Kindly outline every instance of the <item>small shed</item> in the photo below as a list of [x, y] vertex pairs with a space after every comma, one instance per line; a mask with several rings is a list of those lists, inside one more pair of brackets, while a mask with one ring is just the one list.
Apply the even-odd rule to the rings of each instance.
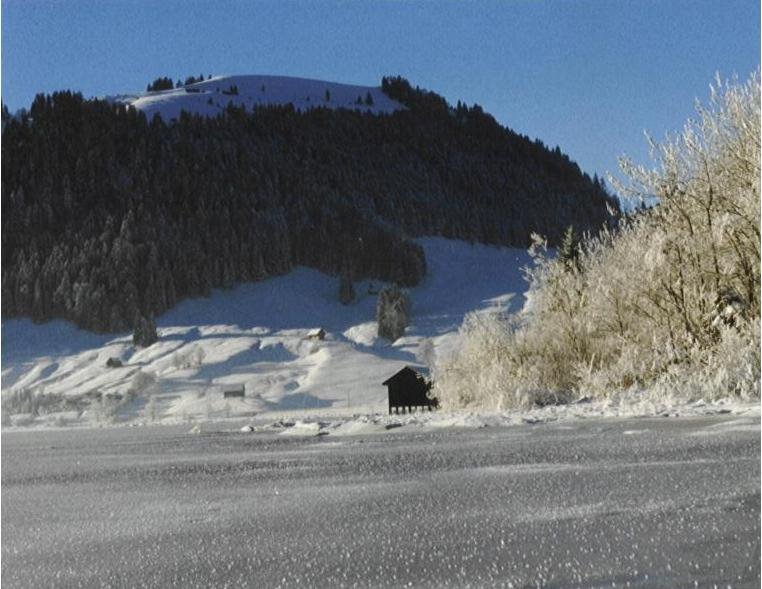
[[406, 366], [381, 384], [388, 387], [388, 397], [389, 411], [391, 415], [393, 408], [395, 413], [399, 413], [399, 408], [404, 413], [406, 408], [409, 413], [415, 407], [428, 407], [429, 411], [438, 406], [438, 400], [429, 398], [428, 394], [433, 384], [420, 372], [410, 367]]
[[239, 398], [245, 397], [245, 386], [241, 386], [238, 388], [228, 388], [223, 390], [223, 398], [241, 397]]
[[123, 365], [122, 361], [118, 358], [114, 357], [109, 357], [106, 363], [106, 366], [110, 368], [122, 367]]
[[308, 332], [306, 338], [316, 340], [324, 340], [326, 333], [324, 329], [320, 328], [316, 328]]

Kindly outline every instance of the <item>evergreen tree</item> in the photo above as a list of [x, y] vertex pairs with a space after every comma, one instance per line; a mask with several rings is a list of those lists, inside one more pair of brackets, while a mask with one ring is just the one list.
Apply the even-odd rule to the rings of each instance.
[[143, 315], [136, 315], [133, 337], [133, 344], [137, 347], [147, 347], [158, 341], [158, 337], [156, 329], [155, 323], [152, 317], [147, 317]]
[[579, 259], [581, 240], [571, 224], [565, 231], [558, 249], [558, 259], [564, 264], [567, 269], [574, 270], [579, 270], [578, 257]]
[[339, 300], [344, 305], [348, 305], [355, 300], [355, 292], [353, 283], [348, 272], [342, 272], [339, 282]]
[[160, 77], [149, 83], [146, 89], [149, 92], [154, 91], [158, 91], [169, 90], [173, 88], [173, 83], [171, 79], [167, 77]]
[[377, 311], [378, 335], [392, 342], [393, 342], [403, 335], [405, 329], [409, 323], [411, 309], [410, 296], [395, 284], [393, 286], [384, 288], [380, 291], [377, 303]]

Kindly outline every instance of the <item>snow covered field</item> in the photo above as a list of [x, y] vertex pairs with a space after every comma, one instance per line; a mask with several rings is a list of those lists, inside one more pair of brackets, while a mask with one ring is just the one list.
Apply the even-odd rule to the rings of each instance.
[[[338, 302], [338, 279], [301, 267], [284, 276], [215, 293], [208, 299], [187, 300], [157, 319], [159, 342], [145, 349], [134, 349], [129, 333], [116, 336], [90, 334], [60, 320], [37, 326], [25, 319], [2, 321], [2, 390], [4, 396], [23, 389], [52, 396], [59, 403], [37, 418], [21, 413], [10, 418], [10, 424], [29, 426], [59, 426], [80, 424], [161, 422], [171, 423], [247, 417], [275, 420], [284, 415], [340, 417], [386, 411], [386, 388], [380, 384], [405, 365], [422, 365], [431, 346], [436, 354], [446, 354], [451, 349], [464, 314], [470, 310], [518, 309], [525, 286], [520, 269], [530, 261], [523, 250], [474, 245], [437, 238], [420, 239], [425, 249], [429, 271], [424, 283], [411, 290], [412, 322], [404, 337], [391, 344], [376, 337], [375, 293], [382, 284], [356, 283], [357, 302], [345, 307]], [[135, 399], [111, 410], [92, 399], [125, 396], [139, 371], [157, 376], [157, 385]], [[224, 389], [246, 386], [246, 398], [223, 398]], [[328, 333], [323, 341], [307, 339], [309, 330], [320, 327]], [[107, 368], [106, 361], [112, 357], [121, 359], [123, 367]]]
[[[520, 269], [530, 262], [525, 251], [435, 238], [421, 238], [430, 270], [423, 284], [411, 290], [413, 317], [405, 336], [392, 344], [376, 336], [375, 304], [380, 283], [356, 283], [357, 301], [347, 307], [338, 303], [338, 279], [301, 267], [285, 276], [215, 292], [209, 299], [187, 300], [157, 320], [160, 341], [145, 349], [135, 349], [129, 333], [115, 336], [90, 334], [60, 320], [38, 326], [25, 319], [2, 321], [2, 398], [24, 391], [45, 396], [50, 404], [36, 416], [23, 411], [4, 415], [4, 427], [52, 427], [107, 424], [198, 423], [213, 420], [234, 420], [239, 426], [276, 427], [286, 419], [288, 432], [303, 435], [384, 432], [390, 427], [423, 429], [545, 422], [598, 416], [760, 414], [759, 405], [725, 401], [674, 406], [618, 399], [500, 414], [470, 414], [418, 413], [408, 416], [386, 416], [386, 388], [380, 384], [405, 365], [421, 366], [453, 349], [462, 317], [469, 311], [515, 310], [521, 307], [525, 286]], [[156, 376], [156, 383], [131, 400], [126, 396], [139, 372]], [[245, 398], [223, 398], [224, 390], [245, 387]], [[309, 331], [321, 327], [328, 333], [323, 341], [308, 339]], [[119, 358], [124, 366], [109, 369], [107, 359]]]
[[[217, 116], [229, 105], [244, 107], [249, 111], [258, 106], [293, 104], [297, 110], [307, 110], [318, 107], [357, 110], [374, 114], [389, 113], [404, 107], [384, 94], [379, 87], [361, 86], [309, 79], [280, 76], [256, 75], [240, 75], [236, 76], [217, 76], [190, 86], [162, 91], [111, 96], [106, 99], [128, 104], [145, 113], [149, 120], [157, 113], [167, 122], [179, 118], [181, 111], [208, 116]], [[237, 93], [229, 93], [232, 87], [237, 88]]]
[[443, 432], [397, 428], [382, 436], [308, 437], [239, 432], [222, 421], [199, 428], [184, 426], [3, 432], [2, 437], [2, 582], [4, 587], [102, 586], [199, 587], [649, 587], [751, 588], [760, 586], [760, 433], [758, 417], [720, 416], [677, 419], [599, 419]]
[[[465, 312], [519, 309], [524, 288], [520, 268], [529, 262], [524, 252], [427, 237], [421, 240], [430, 270], [425, 282], [411, 291], [414, 317], [404, 337], [393, 344], [377, 339], [374, 319], [377, 284], [357, 284], [358, 302], [344, 307], [338, 301], [338, 280], [308, 269], [185, 302], [158, 319], [160, 342], [141, 351], [133, 348], [130, 335], [93, 335], [60, 321], [38, 326], [24, 319], [2, 322], [2, 395], [31, 390], [71, 406], [34, 415], [3, 415], [2, 452], [2, 582], [9, 587], [138, 585], [164, 587], [252, 586], [581, 587], [759, 587], [760, 404], [694, 402], [678, 407], [582, 399], [570, 405], [509, 413], [420, 413], [386, 416], [386, 391], [381, 382], [405, 364], [421, 365], [425, 356], [449, 353]], [[112, 412], [94, 396], [124, 395], [139, 372], [156, 375], [156, 385]], [[246, 386], [244, 399], [224, 398], [222, 391]], [[328, 332], [324, 341], [305, 338], [317, 326]], [[639, 415], [681, 416], [685, 419], [633, 418]], [[107, 368], [110, 357], [121, 358], [123, 367]], [[87, 427], [106, 423], [146, 427]]]

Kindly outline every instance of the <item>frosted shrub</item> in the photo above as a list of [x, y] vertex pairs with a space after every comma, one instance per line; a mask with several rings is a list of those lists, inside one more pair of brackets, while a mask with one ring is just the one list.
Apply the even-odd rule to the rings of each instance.
[[197, 345], [187, 347], [183, 348], [173, 353], [171, 357], [171, 365], [175, 370], [197, 367], [201, 366], [205, 357], [204, 349]]
[[468, 317], [462, 328], [460, 350], [437, 368], [437, 393], [445, 406], [511, 407], [562, 401], [583, 394], [600, 398], [613, 395], [646, 396], [673, 400], [714, 399], [724, 397], [759, 398], [760, 234], [760, 105], [758, 73], [746, 83], [716, 84], [708, 106], [697, 105], [697, 120], [688, 122], [680, 136], [668, 137], [663, 145], [651, 144], [656, 167], [650, 171], [624, 160], [620, 163], [632, 183], [619, 189], [635, 200], [657, 195], [659, 206], [630, 215], [614, 230], [605, 230], [574, 245], [575, 251], [559, 259], [549, 256], [537, 236], [531, 249], [534, 265], [526, 272], [530, 285], [525, 310], [517, 317]]
[[151, 422], [155, 422], [159, 416], [159, 412], [156, 400], [156, 396], [153, 394], [151, 394], [148, 399], [143, 409], [143, 416], [147, 421]]
[[436, 351], [433, 340], [429, 338], [422, 340], [417, 352], [416, 359], [431, 370], [435, 369], [436, 363]]
[[18, 390], [3, 391], [2, 402], [2, 413], [8, 417], [12, 414], [37, 413], [38, 397], [35, 391], [28, 389], [16, 389]]
[[669, 398], [672, 394], [686, 400], [703, 400], [712, 401], [723, 398], [734, 397], [746, 400], [758, 399], [760, 393], [759, 318], [747, 323], [738, 328], [723, 327], [716, 345], [710, 348], [695, 347], [690, 354], [690, 361], [679, 364], [664, 372], [656, 382], [655, 391], [659, 396]]
[[433, 395], [438, 398], [442, 407], [447, 408], [487, 406], [497, 408], [512, 406], [528, 407], [534, 399], [527, 383], [520, 383], [511, 378], [511, 370], [514, 364], [509, 357], [516, 348], [513, 333], [506, 317], [496, 314], [472, 314], [467, 315], [460, 330], [460, 346], [453, 357], [438, 364], [433, 375], [434, 384]]
[[184, 351], [177, 351], [172, 354], [170, 358], [170, 362], [173, 369], [178, 370], [182, 368], [186, 367], [187, 363], [186, 352]]
[[198, 367], [202, 365], [206, 355], [206, 353], [201, 346], [195, 345], [193, 351], [191, 355], [191, 360], [192, 366]]
[[105, 395], [101, 395], [98, 399], [91, 404], [90, 410], [96, 421], [100, 423], [114, 423], [117, 418], [119, 410], [123, 406], [125, 398], [121, 398], [116, 396]]
[[23, 414], [40, 415], [58, 410], [63, 403], [63, 399], [60, 395], [52, 394], [46, 394], [43, 388], [37, 389], [28, 389], [27, 388], [4, 391], [2, 397], [2, 414], [9, 416], [16, 414]]
[[157, 380], [155, 375], [151, 372], [145, 372], [141, 370], [138, 370], [133, 377], [128, 390], [128, 394], [136, 396], [152, 393], [157, 387]]

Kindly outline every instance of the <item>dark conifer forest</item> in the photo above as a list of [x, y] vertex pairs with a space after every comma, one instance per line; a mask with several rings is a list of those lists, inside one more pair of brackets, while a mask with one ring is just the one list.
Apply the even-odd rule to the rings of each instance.
[[93, 331], [118, 331], [134, 327], [136, 317], [157, 316], [183, 298], [208, 295], [212, 289], [285, 273], [298, 264], [354, 279], [370, 277], [410, 286], [418, 283], [427, 272], [423, 251], [410, 238], [429, 234], [523, 248], [534, 231], [558, 244], [570, 224], [579, 232], [594, 231], [610, 220], [608, 209], [618, 207], [598, 178], [588, 178], [566, 155], [504, 128], [479, 107], [451, 106], [435, 94], [414, 88], [401, 78], [385, 78], [382, 90], [408, 107], [389, 116], [322, 108], [299, 112], [289, 105], [246, 111], [232, 107], [216, 119], [184, 114], [171, 125], [156, 117], [151, 121], [133, 108], [66, 92], [37, 96], [28, 112], [16, 117], [4, 116], [2, 139], [2, 317], [27, 316], [39, 321], [62, 317]]

